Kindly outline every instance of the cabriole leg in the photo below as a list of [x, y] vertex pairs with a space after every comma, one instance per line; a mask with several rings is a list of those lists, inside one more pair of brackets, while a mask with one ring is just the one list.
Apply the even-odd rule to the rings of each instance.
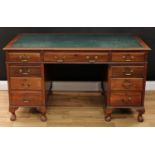
[[46, 112], [46, 107], [39, 107], [38, 109], [41, 113], [40, 119], [42, 119], [40, 120], [44, 122], [47, 121]]
[[17, 107], [11, 107], [10, 105], [9, 110], [9, 111], [11, 114], [10, 120], [13, 121], [17, 120], [16, 119], [16, 116], [15, 111], [19, 108]]
[[137, 118], [138, 122], [143, 122], [144, 121], [143, 114], [145, 113], [145, 109], [138, 109], [140, 110], [136, 110], [138, 111], [138, 115]]
[[111, 109], [106, 109], [105, 112], [105, 121], [110, 122], [112, 118], [111, 115], [113, 110]]

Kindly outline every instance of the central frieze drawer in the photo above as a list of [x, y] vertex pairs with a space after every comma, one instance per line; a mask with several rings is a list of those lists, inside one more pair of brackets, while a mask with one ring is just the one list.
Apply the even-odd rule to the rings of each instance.
[[129, 79], [131, 78], [122, 78], [124, 79], [120, 78], [112, 78], [111, 81], [111, 90], [135, 90], [139, 91], [143, 90], [143, 79], [141, 78]]
[[24, 63], [31, 62], [40, 62], [41, 61], [41, 57], [39, 52], [8, 52], [7, 55], [7, 61], [12, 62], [20, 62]]
[[140, 106], [142, 103], [142, 97], [140, 92], [113, 92], [112, 94], [111, 92], [110, 99], [110, 105], [113, 106]]
[[145, 53], [143, 52], [138, 52], [140, 53], [136, 52], [113, 52], [112, 55], [112, 62], [144, 62], [145, 60]]
[[11, 102], [10, 104], [14, 106], [38, 106], [43, 105], [43, 97], [41, 92], [37, 91], [11, 91], [10, 96], [11, 94], [11, 99], [10, 97]]
[[9, 75], [12, 77], [41, 77], [41, 67], [39, 66], [34, 66], [36, 67], [30, 66], [9, 66]]
[[77, 53], [79, 52], [75, 53], [76, 52], [72, 53], [66, 52], [67, 53], [63, 52], [65, 53], [59, 52], [55, 53], [51, 52], [45, 52], [44, 55], [44, 61], [47, 62], [52, 62], [61, 63], [65, 62], [72, 63], [77, 62], [81, 63], [79, 62], [93, 63], [97, 62], [99, 63], [106, 62], [110, 59], [109, 58], [108, 52], [102, 53], [97, 52], [95, 53], [89, 53], [91, 52], [83, 53]]
[[42, 83], [41, 78], [30, 78], [18, 77], [20, 78], [16, 77], [11, 77], [10, 80], [10, 88], [13, 90], [41, 90], [42, 88]]

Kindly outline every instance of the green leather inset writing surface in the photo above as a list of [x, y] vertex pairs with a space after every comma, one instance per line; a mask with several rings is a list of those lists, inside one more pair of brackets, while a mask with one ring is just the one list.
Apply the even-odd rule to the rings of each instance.
[[142, 47], [136, 38], [135, 38], [131, 35], [126, 35], [98, 34], [22, 34], [14, 43], [12, 46], [14, 48], [140, 48]]

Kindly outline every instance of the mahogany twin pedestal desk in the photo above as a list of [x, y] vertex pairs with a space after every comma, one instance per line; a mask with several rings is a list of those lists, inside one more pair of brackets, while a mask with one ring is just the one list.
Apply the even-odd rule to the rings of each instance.
[[40, 34], [32, 33], [27, 34], [20, 34], [15, 37], [4, 49], [6, 56], [7, 75], [9, 90], [9, 110], [11, 113], [11, 119], [12, 121], [16, 120], [16, 116], [15, 112], [20, 106], [35, 107], [41, 112], [41, 121], [46, 121], [46, 105], [51, 87], [50, 84], [50, 79], [48, 73], [52, 74], [46, 65], [50, 66], [51, 65], [61, 64], [66, 65], [76, 65], [81, 64], [85, 65], [92, 64], [96, 65], [101, 64], [107, 67], [103, 67], [104, 77], [101, 81], [105, 100], [103, 101], [103, 105], [105, 105], [105, 120], [110, 122], [113, 109], [118, 108], [133, 108], [139, 113], [137, 118], [140, 123], [144, 120], [142, 116], [145, 111], [144, 106], [145, 84], [147, 72], [147, 61], [148, 51], [151, 49], [139, 37], [128, 34], [119, 35], [121, 34], [85, 34], [78, 34], [42, 33]]

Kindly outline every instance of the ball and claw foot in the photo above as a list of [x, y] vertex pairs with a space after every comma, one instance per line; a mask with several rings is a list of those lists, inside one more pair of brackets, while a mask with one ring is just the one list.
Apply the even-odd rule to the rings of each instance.
[[43, 122], [46, 122], [47, 120], [47, 118], [45, 114], [43, 114], [40, 116], [40, 120]]
[[111, 119], [111, 115], [109, 115], [105, 116], [105, 118], [106, 122], [110, 122], [112, 118]]
[[137, 119], [139, 123], [140, 122], [144, 122], [144, 119], [142, 115], [138, 115]]
[[10, 118], [11, 121], [15, 121], [16, 119], [16, 115], [14, 114], [12, 114]]
[[138, 110], [138, 114], [137, 119], [138, 122], [144, 122], [143, 114], [145, 113], [145, 109], [140, 109], [142, 110]]

